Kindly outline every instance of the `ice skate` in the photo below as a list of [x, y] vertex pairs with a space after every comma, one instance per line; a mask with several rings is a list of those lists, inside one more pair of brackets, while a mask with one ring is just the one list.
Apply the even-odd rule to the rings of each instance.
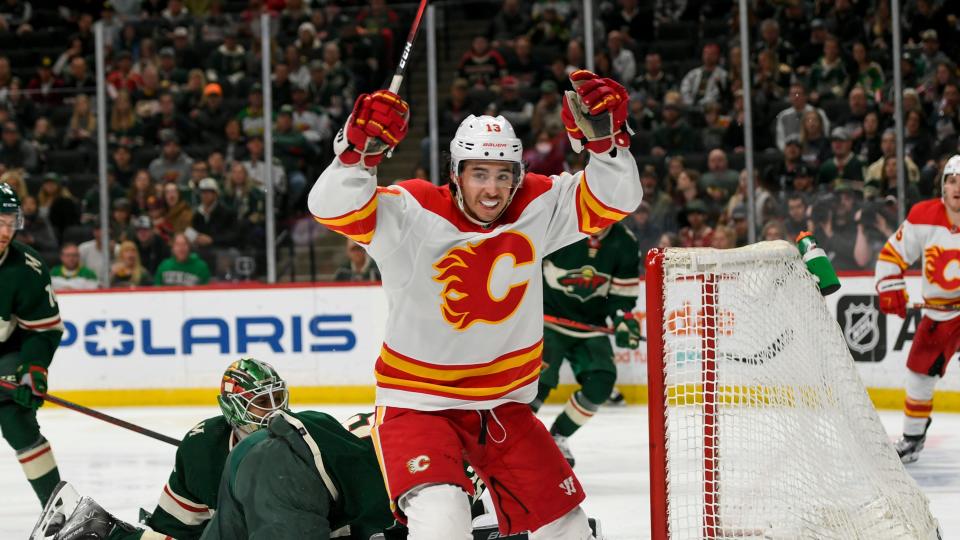
[[575, 464], [575, 460], [569, 447], [568, 437], [562, 436], [557, 434], [553, 434], [554, 439], [563, 456], [572, 468]]

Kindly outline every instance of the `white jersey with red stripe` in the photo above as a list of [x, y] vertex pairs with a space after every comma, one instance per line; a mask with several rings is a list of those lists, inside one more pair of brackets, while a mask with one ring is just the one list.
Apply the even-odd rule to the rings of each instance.
[[[901, 279], [905, 270], [922, 256], [921, 275], [923, 303], [929, 304], [960, 307], [960, 224], [951, 223], [942, 199], [930, 199], [914, 205], [906, 219], [889, 239], [880, 252], [876, 265], [875, 276], [877, 284], [889, 279]], [[950, 310], [924, 309], [922, 314], [935, 320], [944, 321], [960, 316], [960, 311]]]
[[346, 167], [336, 160], [324, 171], [309, 194], [309, 208], [319, 222], [365, 246], [381, 270], [389, 307], [385, 341], [376, 364], [377, 404], [422, 410], [461, 409], [489, 409], [507, 402], [529, 402], [535, 397], [542, 352], [543, 324], [541, 261], [546, 255], [624, 218], [639, 205], [642, 194], [636, 162], [629, 152], [619, 151], [616, 156], [592, 154], [584, 172], [549, 177], [528, 173], [504, 214], [488, 229], [475, 224], [462, 215], [448, 186], [438, 187], [422, 180], [409, 180], [390, 187], [377, 187], [375, 173], [362, 167]]

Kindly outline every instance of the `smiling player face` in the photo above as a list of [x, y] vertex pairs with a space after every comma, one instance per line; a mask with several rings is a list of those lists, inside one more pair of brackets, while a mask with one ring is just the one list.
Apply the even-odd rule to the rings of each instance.
[[508, 203], [515, 176], [512, 162], [496, 161], [471, 161], [465, 162], [459, 181], [465, 208], [476, 219], [483, 222], [490, 222], [499, 216]]

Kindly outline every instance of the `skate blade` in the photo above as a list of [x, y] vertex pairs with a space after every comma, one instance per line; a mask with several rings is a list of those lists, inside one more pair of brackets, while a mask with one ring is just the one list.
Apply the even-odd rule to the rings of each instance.
[[80, 497], [76, 490], [68, 483], [64, 481], [60, 481], [55, 488], [44, 508], [28, 540], [39, 540], [52, 539], [58, 533], [80, 502]]

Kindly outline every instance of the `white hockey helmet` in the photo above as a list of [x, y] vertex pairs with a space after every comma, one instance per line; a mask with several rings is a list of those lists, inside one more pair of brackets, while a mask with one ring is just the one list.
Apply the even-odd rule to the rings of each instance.
[[465, 209], [459, 185], [459, 179], [464, 160], [485, 160], [513, 162], [514, 182], [505, 210], [522, 183], [525, 171], [522, 159], [523, 149], [521, 140], [517, 137], [511, 124], [501, 115], [494, 117], [486, 115], [476, 116], [472, 114], [463, 120], [450, 144], [451, 164], [451, 179], [456, 188], [455, 193], [457, 203], [460, 209], [469, 220], [480, 225], [487, 225], [491, 222], [481, 222], [472, 217]]
[[945, 198], [944, 191], [945, 183], [947, 176], [954, 175], [960, 175], [960, 153], [951, 157], [944, 166], [943, 172], [941, 176], [941, 198]]

